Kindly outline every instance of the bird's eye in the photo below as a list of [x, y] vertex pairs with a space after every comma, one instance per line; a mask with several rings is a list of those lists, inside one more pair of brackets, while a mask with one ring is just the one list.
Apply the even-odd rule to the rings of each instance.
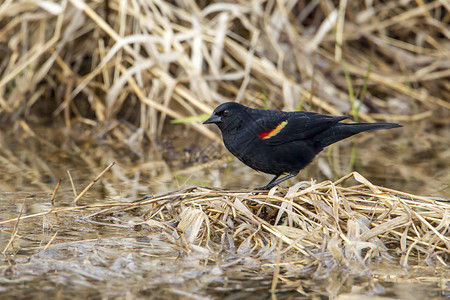
[[222, 117], [223, 116], [225, 117], [229, 115], [229, 111], [228, 110], [224, 110], [222, 113]]

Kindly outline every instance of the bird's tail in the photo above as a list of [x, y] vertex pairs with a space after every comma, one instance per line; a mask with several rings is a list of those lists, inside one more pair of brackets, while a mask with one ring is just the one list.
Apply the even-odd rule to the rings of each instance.
[[339, 123], [335, 126], [334, 126], [315, 136], [314, 140], [319, 143], [321, 147], [325, 147], [343, 139], [350, 137], [361, 132], [377, 130], [384, 129], [388, 129], [402, 127], [401, 125], [394, 123], [357, 123], [349, 124], [343, 123]]

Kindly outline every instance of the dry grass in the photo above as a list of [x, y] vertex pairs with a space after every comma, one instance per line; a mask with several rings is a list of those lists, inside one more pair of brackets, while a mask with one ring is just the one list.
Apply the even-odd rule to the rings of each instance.
[[[426, 4], [422, 2], [374, 1], [270, 1], [229, 3], [184, 1], [92, 1], [66, 0], [61, 2], [21, 1], [4, 1], [0, 7], [0, 53], [3, 58], [0, 68], [0, 113], [3, 119], [48, 122], [63, 121], [67, 128], [79, 122], [90, 127], [125, 120], [135, 125], [140, 138], [156, 139], [160, 137], [168, 117], [178, 119], [197, 114], [207, 114], [220, 102], [231, 100], [275, 108], [316, 110], [332, 114], [341, 114], [351, 111], [344, 70], [350, 73], [354, 90], [358, 93], [364, 85], [364, 76], [369, 75], [365, 103], [359, 113], [359, 118], [367, 121], [385, 119], [405, 122], [425, 119], [441, 124], [448, 124], [450, 60], [449, 6], [445, 1], [436, 0]], [[215, 141], [217, 136], [198, 122], [190, 122], [188, 126]], [[111, 132], [120, 128], [109, 125]]]
[[[285, 267], [292, 266], [313, 267], [316, 271], [333, 266], [346, 267], [352, 273], [375, 270], [379, 264], [398, 261], [402, 267], [431, 265], [438, 267], [448, 267], [450, 255], [450, 218], [448, 214], [450, 207], [448, 200], [438, 200], [421, 197], [373, 185], [359, 174], [355, 172], [335, 182], [301, 182], [286, 190], [273, 189], [269, 192], [235, 191], [214, 190], [196, 187], [157, 196], [149, 196], [131, 203], [120, 202], [84, 205], [73, 207], [53, 207], [48, 211], [34, 214], [22, 215], [22, 209], [18, 218], [2, 221], [0, 225], [15, 224], [11, 239], [2, 253], [7, 253], [12, 242], [17, 235], [19, 222], [35, 222], [43, 217], [49, 223], [51, 215], [63, 213], [70, 218], [76, 218], [81, 215], [101, 226], [116, 226], [126, 225], [139, 226], [140, 230], [155, 230], [165, 234], [186, 253], [199, 252], [212, 257], [219, 255], [249, 257], [278, 264]], [[342, 184], [349, 179], [354, 179], [361, 184], [349, 187]], [[49, 248], [58, 230], [44, 248]], [[64, 236], [59, 236], [59, 243], [65, 243]], [[109, 222], [111, 218], [116, 219], [114, 223]]]
[[[293, 260], [302, 265], [331, 265], [330, 260], [351, 269], [365, 267], [372, 262], [400, 257], [402, 266], [429, 263], [448, 266], [450, 250], [450, 218], [448, 214], [450, 203], [407, 194], [374, 185], [355, 172], [335, 182], [301, 182], [284, 191], [280, 191], [275, 188], [267, 193], [256, 193], [249, 191], [226, 191], [197, 188], [174, 192], [160, 196], [147, 197], [134, 203], [144, 211], [143, 216], [150, 227], [163, 228], [171, 235], [175, 231], [169, 224], [176, 224], [176, 230], [188, 251], [197, 250], [215, 253], [223, 251], [244, 256], [250, 256], [261, 259], [273, 259], [281, 252], [282, 259], [280, 263], [285, 263]], [[341, 184], [351, 177], [362, 184], [346, 188]], [[113, 207], [111, 210], [102, 211], [99, 215], [107, 215], [121, 210]], [[281, 240], [282, 246], [276, 247]]]

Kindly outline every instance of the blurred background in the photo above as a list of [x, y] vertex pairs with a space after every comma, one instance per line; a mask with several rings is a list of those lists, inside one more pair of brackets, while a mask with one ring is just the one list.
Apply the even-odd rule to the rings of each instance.
[[112, 162], [117, 163], [95, 188], [104, 197], [131, 199], [143, 194], [160, 193], [195, 185], [229, 188], [251, 188], [265, 184], [272, 176], [258, 173], [243, 165], [227, 152], [215, 127], [201, 124], [218, 104], [228, 101], [236, 101], [255, 108], [313, 111], [326, 114], [352, 116], [354, 120], [365, 122], [384, 121], [401, 123], [402, 129], [362, 134], [328, 148], [291, 183], [301, 180], [335, 180], [356, 169], [374, 183], [419, 195], [450, 197], [450, 171], [450, 96], [450, 4], [445, 1], [335, 1], [327, 0], [299, 1], [79, 1], [5, 1], [0, 4], [0, 188], [2, 192], [51, 192], [59, 178], [63, 178], [61, 198], [73, 198], [68, 172], [79, 190]]

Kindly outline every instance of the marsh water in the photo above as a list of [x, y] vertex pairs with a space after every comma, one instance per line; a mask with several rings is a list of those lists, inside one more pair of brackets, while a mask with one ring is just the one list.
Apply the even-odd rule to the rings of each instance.
[[[140, 215], [131, 213], [113, 214], [108, 218], [96, 219], [95, 213], [77, 212], [72, 200], [113, 160], [116, 164], [83, 196], [80, 205], [114, 202], [131, 202], [145, 195], [158, 194], [195, 185], [229, 188], [249, 188], [265, 184], [271, 176], [255, 172], [229, 156], [222, 146], [182, 132], [173, 138], [139, 147], [131, 141], [125, 146], [117, 146], [112, 139], [87, 138], [75, 139], [71, 136], [45, 130], [23, 131], [12, 130], [0, 134], [0, 223], [0, 248], [3, 252], [1, 265], [0, 290], [1, 298], [79, 298], [98, 299], [102, 298], [153, 299], [270, 299], [273, 274], [273, 256], [262, 262], [246, 255], [220, 253], [212, 254], [194, 248], [187, 252], [178, 237], [154, 230], [146, 226]], [[293, 181], [337, 179], [348, 171], [352, 153], [357, 153], [356, 168], [373, 183], [415, 194], [443, 198], [450, 197], [448, 179], [449, 151], [445, 142], [430, 149], [426, 144], [401, 138], [401, 134], [387, 134], [380, 143], [377, 134], [342, 143], [323, 153]], [[339, 297], [343, 299], [362, 299], [372, 296], [401, 299], [448, 299], [450, 292], [449, 269], [423, 264], [419, 267], [403, 268], [395, 261], [391, 263], [380, 263], [377, 269], [370, 274], [354, 271], [338, 266], [329, 266], [321, 270], [288, 268], [283, 275], [283, 282], [275, 291], [275, 296], [280, 299]], [[56, 215], [45, 215], [51, 208], [51, 196], [59, 178], [63, 180], [54, 200], [55, 207], [71, 209]], [[21, 214], [20, 222], [14, 221]], [[39, 216], [27, 219], [31, 215]]]

